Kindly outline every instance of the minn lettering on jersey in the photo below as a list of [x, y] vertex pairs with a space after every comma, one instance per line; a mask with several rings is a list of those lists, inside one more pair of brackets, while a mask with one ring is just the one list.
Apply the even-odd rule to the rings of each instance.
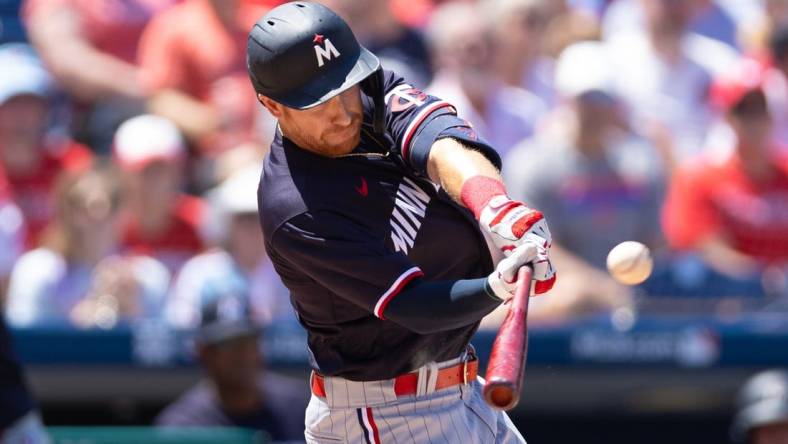
[[426, 214], [426, 210], [431, 198], [425, 191], [409, 178], [404, 177], [398, 188], [395, 199], [394, 206], [390, 220], [391, 232], [391, 240], [395, 250], [407, 254], [409, 249], [413, 247], [416, 237]]

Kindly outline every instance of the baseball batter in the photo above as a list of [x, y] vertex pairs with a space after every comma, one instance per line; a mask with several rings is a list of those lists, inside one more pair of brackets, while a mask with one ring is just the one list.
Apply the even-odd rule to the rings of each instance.
[[348, 25], [333, 12], [320, 4], [296, 2], [276, 7], [258, 21], [248, 39], [248, 71], [260, 102], [278, 121], [278, 132], [265, 161], [259, 194], [259, 210], [268, 253], [288, 289], [300, 322], [307, 330], [313, 372], [311, 380], [312, 398], [306, 413], [306, 440], [311, 443], [339, 442], [394, 443], [505, 443], [525, 441], [505, 414], [491, 409], [483, 401], [477, 374], [478, 363], [469, 342], [481, 318], [514, 295], [516, 270], [528, 263], [534, 267], [535, 294], [550, 290], [556, 277], [548, 256], [551, 238], [542, 214], [508, 198], [499, 176], [500, 157], [448, 103], [417, 90], [395, 74], [381, 69], [378, 58], [359, 45]]

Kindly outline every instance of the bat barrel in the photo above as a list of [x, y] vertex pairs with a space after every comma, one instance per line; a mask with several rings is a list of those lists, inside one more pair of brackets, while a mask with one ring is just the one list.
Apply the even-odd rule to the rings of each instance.
[[517, 405], [522, 386], [527, 348], [527, 313], [532, 274], [531, 267], [522, 267], [518, 273], [518, 284], [509, 311], [500, 328], [492, 347], [487, 370], [485, 374], [486, 382], [482, 393], [488, 405], [501, 410], [509, 410]]

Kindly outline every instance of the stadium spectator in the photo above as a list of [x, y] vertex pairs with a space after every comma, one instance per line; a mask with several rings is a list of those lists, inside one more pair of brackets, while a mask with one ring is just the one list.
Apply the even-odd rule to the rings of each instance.
[[680, 163], [701, 151], [711, 117], [706, 98], [709, 84], [714, 76], [733, 64], [738, 56], [733, 49], [721, 43], [687, 31], [697, 3], [692, 1], [676, 0], [638, 0], [643, 10], [645, 26], [614, 34], [609, 40], [619, 89], [623, 98], [634, 113], [634, 122], [645, 134], [655, 132], [662, 136], [670, 135], [669, 165]]
[[264, 369], [260, 348], [260, 325], [252, 318], [248, 283], [242, 275], [216, 276], [199, 289], [200, 293], [192, 297], [201, 303], [200, 325], [196, 337], [196, 354], [207, 378], [188, 391], [161, 412], [154, 422], [160, 426], [235, 426], [262, 430], [270, 434], [274, 441], [292, 440], [303, 442], [304, 413], [310, 390], [302, 383], [275, 374]]
[[379, 57], [384, 68], [398, 73], [419, 89], [424, 89], [430, 82], [432, 75], [430, 57], [424, 37], [415, 29], [404, 24], [394, 14], [394, 6], [391, 0], [321, 0], [320, 3], [324, 4], [341, 16], [348, 22], [360, 43]]
[[141, 112], [144, 106], [144, 92], [136, 62], [138, 41], [146, 24], [156, 12], [163, 10], [179, 0], [118, 0], [109, 2], [89, 0], [26, 0], [23, 10], [24, 21], [31, 41], [59, 83], [77, 102], [75, 110], [75, 128], [77, 139], [85, 143], [98, 152], [107, 153], [110, 148], [114, 131], [123, 120]]
[[524, 88], [540, 98], [545, 103], [550, 105], [554, 102], [553, 77], [553, 61], [544, 54], [544, 39], [549, 22], [547, 10], [547, 0], [485, 0], [480, 5], [485, 14], [491, 34], [492, 43], [495, 48], [494, 65], [500, 79], [507, 85]]
[[746, 381], [739, 391], [737, 403], [738, 409], [731, 428], [731, 434], [735, 442], [745, 444], [782, 444], [788, 442], [788, 373], [784, 370], [769, 370], [757, 374]]
[[254, 0], [186, 0], [153, 18], [141, 38], [139, 52], [143, 82], [149, 96], [149, 110], [172, 120], [188, 138], [196, 143], [203, 153], [214, 154], [259, 137], [253, 132], [257, 106], [256, 96], [250, 84], [246, 70], [245, 53], [248, 33], [255, 22], [267, 9]]
[[0, 47], [0, 137], [0, 176], [4, 177], [9, 195], [22, 212], [27, 230], [26, 248], [36, 247], [42, 229], [49, 223], [53, 214], [52, 190], [54, 179], [61, 170], [72, 170], [86, 167], [91, 161], [91, 154], [88, 149], [68, 139], [54, 136], [48, 131], [52, 116], [51, 96], [54, 86], [51, 78], [29, 46], [22, 44], [7, 44]]
[[152, 256], [164, 263], [174, 274], [186, 260], [203, 250], [203, 242], [200, 235], [200, 228], [204, 214], [204, 205], [201, 199], [187, 195], [181, 191], [186, 148], [179, 131], [171, 122], [161, 116], [143, 115], [128, 120], [119, 127], [115, 137], [114, 152], [116, 162], [124, 172], [125, 186], [129, 203], [123, 217], [121, 245], [126, 252]]
[[764, 265], [772, 263], [785, 263], [788, 258], [788, 158], [775, 145], [772, 138], [773, 123], [763, 89], [764, 72], [756, 63], [743, 63], [740, 67], [715, 82], [711, 96], [714, 103], [726, 111], [726, 119], [735, 136], [736, 147], [734, 152], [722, 159], [709, 156], [702, 157], [680, 169], [673, 178], [663, 212], [663, 225], [667, 239], [675, 249], [699, 251], [709, 265], [717, 271], [733, 277], [756, 277]]
[[282, 319], [294, 320], [288, 292], [266, 256], [258, 218], [256, 189], [261, 175], [261, 168], [258, 163], [238, 170], [215, 189], [208, 193], [207, 200], [210, 204], [213, 217], [211, 221], [216, 230], [212, 237], [216, 238], [220, 247], [192, 258], [183, 266], [175, 283], [167, 307], [167, 316], [169, 323], [177, 328], [194, 328], [199, 325], [201, 308], [199, 297], [206, 286], [219, 279], [238, 277], [245, 280], [249, 290], [251, 308], [254, 319], [263, 324]]
[[658, 157], [651, 145], [627, 129], [614, 87], [614, 74], [605, 47], [599, 42], [583, 42], [571, 46], [562, 53], [557, 63], [556, 87], [566, 106], [555, 114], [540, 135], [517, 146], [504, 161], [504, 176], [512, 196], [540, 209], [548, 220], [554, 237], [553, 249], [557, 268], [563, 273], [550, 297], [535, 303], [534, 315], [543, 310], [552, 317], [586, 311], [608, 310], [629, 304], [629, 291], [614, 282], [605, 271], [607, 254], [615, 245], [626, 240], [637, 240], [653, 246], [659, 239], [659, 211], [663, 181]]
[[141, 257], [110, 257], [117, 249], [118, 214], [121, 204], [119, 185], [110, 171], [92, 168], [79, 172], [63, 172], [58, 178], [55, 191], [56, 216], [44, 236], [42, 246], [23, 255], [13, 268], [8, 295], [7, 318], [13, 326], [21, 327], [71, 323], [75, 325], [110, 327], [122, 319], [158, 316], [169, 281], [169, 274], [161, 264], [151, 258]]
[[502, 156], [518, 142], [533, 134], [537, 121], [547, 108], [543, 101], [533, 94], [521, 88], [504, 84], [496, 75], [493, 66], [495, 50], [490, 37], [489, 22], [477, 19], [482, 12], [475, 4], [450, 2], [442, 5], [433, 13], [427, 29], [427, 36], [433, 50], [437, 72], [427, 91], [454, 105], [462, 116], [472, 123], [479, 134], [488, 140]]

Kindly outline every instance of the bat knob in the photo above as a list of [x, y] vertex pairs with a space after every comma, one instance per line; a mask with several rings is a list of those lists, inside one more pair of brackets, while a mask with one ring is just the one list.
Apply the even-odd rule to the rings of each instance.
[[514, 397], [512, 395], [512, 391], [509, 389], [499, 387], [490, 390], [489, 397], [492, 404], [503, 410], [507, 409], [512, 405], [514, 401]]
[[498, 380], [498, 378], [494, 378], [487, 381], [483, 389], [483, 394], [487, 404], [499, 410], [509, 410], [517, 404], [519, 399], [519, 393], [516, 393], [511, 383], [504, 380]]

